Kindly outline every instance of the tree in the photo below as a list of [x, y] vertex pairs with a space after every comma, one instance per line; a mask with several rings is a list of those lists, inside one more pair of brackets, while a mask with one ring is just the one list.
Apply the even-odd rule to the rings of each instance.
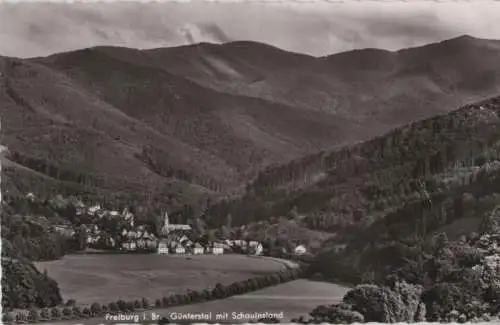
[[116, 312], [120, 310], [118, 306], [118, 303], [116, 302], [111, 302], [110, 304], [109, 302], [108, 308], [110, 312]]
[[326, 323], [341, 324], [362, 323], [364, 322], [364, 318], [362, 314], [356, 311], [352, 310], [352, 306], [347, 304], [342, 303], [328, 306], [318, 306], [309, 314], [312, 318], [312, 323]]
[[66, 319], [70, 319], [72, 317], [73, 313], [73, 312], [72, 308], [68, 307], [64, 307], [63, 310], [63, 315]]
[[2, 315], [2, 319], [4, 324], [9, 324], [13, 323], [15, 319], [14, 318], [11, 313], [6, 313]]
[[73, 306], [73, 309], [72, 307], [74, 317], [77, 318], [81, 316], [82, 314], [82, 310], [81, 308], [77, 306]]
[[101, 315], [102, 311], [101, 305], [98, 303], [93, 303], [90, 308], [91, 315], [96, 316]]
[[142, 308], [147, 309], [151, 307], [151, 305], [148, 299], [144, 297], [142, 299]]
[[496, 213], [497, 209], [495, 209], [495, 210], [492, 214], [487, 215], [483, 218], [479, 228], [479, 231], [481, 234], [498, 232], [500, 229], [500, 223], [496, 217]]
[[388, 288], [374, 285], [360, 285], [346, 294], [343, 299], [343, 303], [351, 305], [352, 309], [362, 314], [366, 322], [380, 322], [389, 323], [405, 321], [410, 321], [404, 319], [402, 311], [403, 307], [403, 303], [401, 299], [398, 295]]
[[61, 318], [62, 314], [60, 309], [56, 307], [53, 307], [51, 310], [51, 315], [52, 319], [57, 320]]
[[32, 322], [35, 322], [39, 321], [39, 315], [36, 309], [30, 309], [28, 313], [28, 320]]
[[84, 307], [81, 314], [82, 314], [82, 316], [86, 317], [90, 317], [92, 316], [92, 312], [91, 312], [90, 308], [86, 307]]
[[50, 318], [50, 312], [48, 308], [43, 308], [42, 310], [41, 308], [40, 315], [40, 319], [45, 320], [49, 320]]

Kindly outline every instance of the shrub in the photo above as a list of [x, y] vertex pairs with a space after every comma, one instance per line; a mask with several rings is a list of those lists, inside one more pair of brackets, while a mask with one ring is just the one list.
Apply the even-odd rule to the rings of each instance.
[[148, 299], [146, 298], [142, 298], [142, 308], [146, 309], [150, 308], [150, 303]]
[[2, 315], [2, 319], [3, 323], [8, 324], [10, 324], [14, 322], [14, 318], [12, 314], [10, 313], [6, 313]]
[[334, 305], [326, 306], [320, 306], [314, 309], [310, 314], [314, 323], [324, 323], [345, 324], [349, 324], [357, 322], [361, 323], [364, 322], [364, 318], [362, 314], [356, 311], [352, 310], [352, 306], [342, 303]]
[[424, 303], [420, 302], [418, 306], [417, 312], [415, 315], [415, 322], [425, 322], [426, 320], [426, 313], [427, 315], [426, 307]]
[[111, 312], [116, 312], [120, 310], [120, 309], [117, 302], [113, 302], [108, 304], [108, 310]]
[[142, 307], [141, 301], [137, 300], [134, 301], [134, 307], [137, 309], [143, 308]]
[[162, 305], [163, 307], [167, 307], [170, 306], [170, 297], [166, 297], [166, 296], [162, 298]]
[[126, 303], [126, 311], [134, 311], [135, 309], [134, 305], [134, 301], [129, 301], [127, 302]]
[[64, 318], [68, 319], [72, 317], [73, 316], [73, 312], [72, 308], [68, 307], [66, 307], [64, 308], [62, 313], [63, 313]]
[[465, 310], [465, 294], [461, 288], [454, 284], [446, 283], [438, 283], [425, 291], [422, 296], [422, 300], [426, 306], [427, 312], [430, 317], [429, 321], [435, 321], [438, 319], [448, 319], [450, 313], [454, 310]]
[[39, 321], [39, 315], [37, 311], [37, 310], [32, 308], [32, 309], [29, 310], [28, 315], [28, 321], [32, 322], [36, 322]]
[[119, 311], [126, 311], [127, 309], [127, 303], [123, 300], [118, 300], [116, 303], [117, 306]]
[[25, 313], [24, 312], [20, 312], [18, 313], [17, 313], [15, 317], [15, 321], [18, 323], [22, 323], [26, 321], [27, 319], [27, 317]]
[[48, 308], [43, 308], [42, 310], [41, 308], [40, 315], [40, 319], [43, 320], [49, 320], [50, 318], [50, 312]]
[[59, 308], [55, 307], [51, 309], [51, 318], [55, 320], [57, 320], [61, 318], [62, 314]]
[[156, 299], [155, 302], [155, 308], [161, 308], [162, 306], [162, 300], [160, 299]]
[[398, 294], [402, 301], [404, 306], [400, 312], [401, 317], [400, 317], [399, 321], [412, 322], [416, 320], [419, 309], [420, 302], [423, 289], [422, 286], [410, 284], [404, 281], [397, 281], [391, 288], [391, 290]]
[[81, 312], [81, 316], [87, 318], [92, 316], [92, 315], [91, 311], [89, 307], [84, 307]]
[[102, 314], [102, 310], [101, 305], [97, 303], [93, 303], [90, 308], [90, 312], [92, 316], [98, 316]]
[[74, 299], [69, 299], [68, 301], [67, 299], [66, 306], [70, 307], [75, 306], [76, 302]]
[[159, 325], [168, 324], [171, 322], [167, 319], [169, 318], [163, 317], [159, 319], [158, 322]]
[[402, 312], [404, 309], [404, 305], [400, 297], [387, 287], [381, 287], [374, 285], [360, 285], [348, 292], [343, 298], [343, 302], [347, 304], [352, 305], [352, 309], [360, 313], [364, 318], [366, 322], [382, 322], [387, 323], [404, 321], [402, 316]]
[[80, 307], [76, 306], [75, 305], [72, 309], [73, 311], [73, 315], [76, 319], [77, 318], [81, 317], [82, 313], [82, 311]]

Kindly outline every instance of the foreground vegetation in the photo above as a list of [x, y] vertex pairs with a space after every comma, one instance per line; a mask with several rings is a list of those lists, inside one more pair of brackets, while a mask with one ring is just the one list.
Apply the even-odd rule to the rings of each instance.
[[[387, 282], [389, 276], [395, 277], [394, 282], [416, 287], [412, 290], [418, 292], [416, 300], [425, 304], [427, 320], [459, 318], [473, 319], [483, 314], [494, 315], [498, 314], [498, 289], [494, 283], [482, 284], [479, 275], [472, 269], [494, 259], [476, 245], [482, 234], [490, 237], [488, 246], [493, 249], [497, 244], [494, 238], [498, 232], [494, 225], [498, 217], [496, 208], [500, 203], [500, 96], [474, 104], [467, 105], [449, 114], [420, 121], [394, 130], [383, 136], [329, 153], [323, 153], [267, 170], [248, 186], [244, 196], [221, 201], [211, 206], [212, 224], [220, 224], [219, 216], [229, 213], [238, 217], [233, 219], [235, 223], [265, 219], [278, 215], [288, 215], [293, 210], [306, 216], [304, 222], [311, 228], [331, 231], [337, 235], [325, 242], [313, 265], [313, 271], [333, 281], [377, 285], [358, 290], [368, 290], [367, 295], [391, 296], [390, 290], [396, 290]], [[350, 306], [335, 306], [336, 313], [346, 313], [350, 309], [367, 317], [351, 302]], [[438, 245], [439, 240], [445, 242], [444, 248]], [[388, 314], [399, 315], [397, 311], [391, 310]]]
[[17, 323], [82, 319], [84, 318], [104, 316], [105, 313], [113, 314], [121, 312], [129, 312], [147, 309], [157, 309], [209, 301], [219, 299], [224, 299], [234, 295], [238, 295], [242, 294], [294, 280], [303, 276], [303, 271], [299, 268], [294, 268], [271, 274], [233, 283], [229, 285], [218, 284], [211, 288], [199, 291], [189, 290], [183, 294], [175, 294], [154, 300], [143, 299], [128, 301], [120, 300], [106, 304], [93, 303], [88, 307], [82, 308], [74, 305], [74, 301], [68, 303], [67, 307], [58, 307], [38, 309], [32, 308], [27, 312], [14, 312], [3, 314], [3, 322], [8, 324]]

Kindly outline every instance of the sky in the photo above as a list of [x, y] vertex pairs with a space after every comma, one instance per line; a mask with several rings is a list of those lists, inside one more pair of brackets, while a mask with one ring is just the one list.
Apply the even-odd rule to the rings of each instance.
[[280, 2], [265, 0], [235, 1], [179, 0], [175, 2], [98, 2], [23, 3], [19, 1], [12, 3], [0, 2], [0, 55], [18, 57], [43, 56], [59, 52], [100, 45], [111, 45], [138, 48], [152, 48], [176, 46], [202, 42], [221, 43], [238, 40], [250, 40], [262, 42], [287, 50], [319, 56], [360, 48], [379, 48], [393, 50], [422, 45], [467, 34], [478, 38], [500, 39], [500, 28], [494, 26], [500, 21], [500, 1], [484, 0], [455, 1], [451, 0], [433, 1], [422, 0], [394, 1], [346, 0], [342, 2], [305, 0]]

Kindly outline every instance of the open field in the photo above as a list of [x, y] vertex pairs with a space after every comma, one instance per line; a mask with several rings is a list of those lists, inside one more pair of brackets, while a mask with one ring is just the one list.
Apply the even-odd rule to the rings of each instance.
[[40, 262], [35, 264], [42, 272], [45, 268], [49, 276], [57, 281], [64, 299], [75, 299], [77, 304], [86, 305], [96, 302], [101, 303], [108, 303], [119, 299], [130, 300], [145, 297], [153, 299], [179, 292], [184, 292], [188, 289], [203, 289], [209, 286], [213, 286], [217, 283], [226, 284], [278, 271], [286, 266], [283, 262], [277, 259], [258, 258], [241, 255], [203, 256], [161, 256], [154, 254], [84, 254], [80, 255], [68, 255], [58, 261]]
[[[234, 312], [250, 313], [255, 312], [263, 312], [284, 313], [284, 320], [288, 321], [293, 318], [303, 315], [307, 315], [312, 309], [319, 305], [336, 303], [340, 301], [349, 288], [330, 283], [301, 279], [241, 295], [235, 296], [225, 299], [190, 305], [167, 308], [147, 311], [146, 315], [153, 313], [166, 317], [170, 313], [212, 313], [212, 320], [215, 320], [215, 314], [226, 312], [230, 315]], [[85, 319], [85, 325], [97, 325], [101, 323], [109, 324], [114, 322], [106, 321], [102, 318]], [[217, 321], [221, 323], [235, 323], [244, 322], [244, 320], [239, 320], [229, 319], [225, 321]], [[56, 322], [58, 325], [75, 324], [75, 321], [63, 321]], [[137, 312], [142, 318], [143, 312]]]

